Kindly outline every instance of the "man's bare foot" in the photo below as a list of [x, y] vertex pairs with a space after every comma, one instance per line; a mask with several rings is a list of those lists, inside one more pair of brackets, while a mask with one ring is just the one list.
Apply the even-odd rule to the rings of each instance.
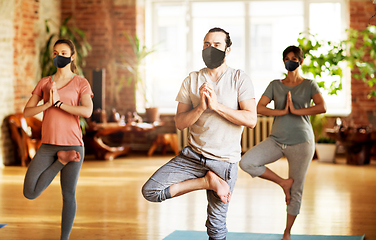
[[79, 152], [73, 151], [75, 150], [71, 150], [69, 151], [60, 151], [57, 153], [58, 159], [63, 165], [65, 165], [70, 162], [72, 161], [76, 162], [80, 162], [81, 157], [80, 156]]
[[284, 180], [280, 185], [282, 188], [285, 194], [286, 198], [285, 197], [286, 205], [290, 204], [289, 203], [291, 198], [291, 193], [290, 195], [292, 185], [293, 183], [293, 179], [289, 178], [289, 179]]
[[208, 190], [209, 189], [215, 191], [220, 198], [223, 203], [227, 203], [230, 201], [231, 193], [229, 185], [226, 182], [213, 172], [212, 171], [208, 171], [205, 176], [204, 178], [206, 179], [209, 186]]
[[290, 233], [287, 233], [285, 232], [282, 239], [280, 240], [291, 240], [291, 236]]

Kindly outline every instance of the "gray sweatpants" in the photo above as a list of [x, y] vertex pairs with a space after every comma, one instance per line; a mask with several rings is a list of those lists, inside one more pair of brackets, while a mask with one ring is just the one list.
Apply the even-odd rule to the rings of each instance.
[[[61, 226], [61, 240], [68, 240], [73, 224], [76, 212], [76, 200], [75, 195], [77, 182], [84, 157], [84, 146], [60, 146], [56, 145], [42, 144], [32, 160], [25, 176], [23, 193], [26, 198], [31, 199], [35, 199], [48, 187], [58, 173], [60, 172], [60, 182], [62, 191], [63, 203]], [[80, 162], [70, 162], [64, 166], [62, 163], [57, 160], [57, 151], [67, 151], [69, 150], [74, 150], [80, 153], [81, 158]]]
[[253, 177], [257, 177], [263, 174], [266, 169], [265, 165], [276, 161], [284, 156], [287, 158], [289, 167], [289, 178], [293, 178], [293, 184], [291, 188], [291, 200], [287, 207], [287, 213], [294, 216], [298, 215], [300, 211], [304, 182], [309, 165], [312, 160], [315, 148], [315, 144], [313, 140], [298, 144], [290, 145], [281, 144], [269, 137], [249, 150], [242, 158], [239, 164], [240, 168], [251, 175]]
[[[229, 184], [232, 193], [237, 177], [237, 173], [238, 169], [237, 164], [208, 159], [195, 152], [189, 147], [185, 147], [180, 154], [158, 169], [143, 186], [142, 191], [143, 196], [149, 201], [154, 202], [160, 202], [165, 200], [171, 198], [169, 187], [174, 184], [177, 183], [192, 179], [204, 177], [209, 170], [215, 173]], [[212, 239], [219, 240], [225, 239], [227, 234], [226, 219], [228, 204], [224, 204], [220, 199], [215, 192], [211, 190], [207, 190], [207, 198], [208, 202], [207, 211], [207, 219], [206, 224], [208, 236]]]

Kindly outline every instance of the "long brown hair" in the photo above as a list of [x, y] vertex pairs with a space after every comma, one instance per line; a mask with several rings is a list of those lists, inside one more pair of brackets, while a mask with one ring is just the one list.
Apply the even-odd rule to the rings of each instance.
[[[74, 45], [72, 41], [68, 39], [60, 39], [55, 42], [54, 47], [57, 45], [62, 44], [67, 44], [69, 47], [71, 51], [71, 56], [76, 53], [76, 50]], [[78, 73], [76, 65], [76, 58], [72, 61], [71, 62], [71, 71], [76, 74], [78, 74]]]

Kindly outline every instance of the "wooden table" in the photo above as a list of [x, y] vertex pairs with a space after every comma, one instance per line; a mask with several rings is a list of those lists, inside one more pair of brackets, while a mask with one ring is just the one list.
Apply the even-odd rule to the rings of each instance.
[[130, 152], [130, 148], [128, 144], [120, 143], [119, 146], [110, 146], [103, 141], [103, 137], [113, 134], [121, 132], [128, 133], [144, 133], [153, 130], [157, 127], [163, 125], [163, 122], [145, 123], [137, 123], [123, 124], [115, 122], [108, 123], [91, 123], [86, 135], [85, 139], [93, 149], [96, 157], [98, 159], [112, 160], [118, 156], [127, 154]]

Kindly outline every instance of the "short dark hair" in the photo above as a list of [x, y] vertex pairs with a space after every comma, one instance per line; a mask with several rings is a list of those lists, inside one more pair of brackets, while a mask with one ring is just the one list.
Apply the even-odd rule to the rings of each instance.
[[223, 29], [218, 27], [216, 27], [211, 29], [207, 32], [209, 33], [210, 32], [223, 32], [226, 36], [225, 40], [226, 44], [226, 48], [231, 46], [232, 44], [232, 43], [229, 33]]
[[304, 58], [303, 50], [299, 47], [291, 45], [292, 46], [288, 46], [283, 52], [283, 61], [285, 58], [288, 54], [288, 53], [293, 52], [296, 58], [301, 62], [301, 61], [305, 59]]

